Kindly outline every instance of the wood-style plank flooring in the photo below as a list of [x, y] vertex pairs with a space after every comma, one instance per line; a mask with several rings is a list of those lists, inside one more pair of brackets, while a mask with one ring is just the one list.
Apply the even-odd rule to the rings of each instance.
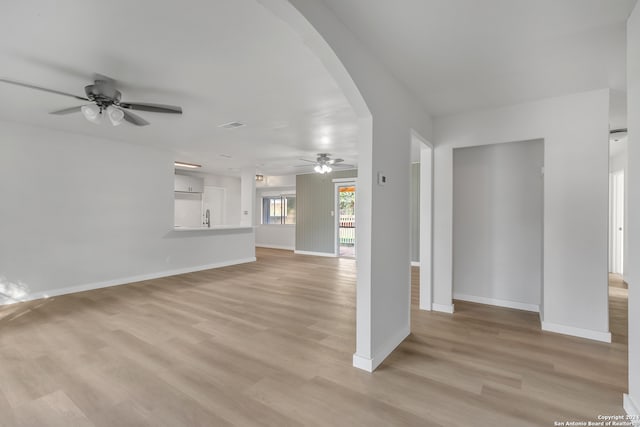
[[454, 316], [417, 310], [417, 268], [413, 272], [412, 334], [373, 375], [350, 366], [355, 346], [355, 260], [299, 256], [285, 251], [258, 249], [259, 262], [0, 307], [0, 426], [296, 426], [551, 426], [555, 420], [594, 420], [598, 414], [622, 414], [621, 400], [627, 386], [626, 337], [626, 293], [619, 287], [611, 294], [613, 345], [541, 332], [536, 314], [457, 301]]

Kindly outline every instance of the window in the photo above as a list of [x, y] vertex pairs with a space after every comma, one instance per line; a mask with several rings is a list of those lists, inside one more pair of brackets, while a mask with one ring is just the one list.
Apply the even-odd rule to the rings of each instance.
[[281, 195], [277, 196], [266, 196], [262, 198], [262, 224], [295, 224], [296, 216], [296, 199], [295, 195]]

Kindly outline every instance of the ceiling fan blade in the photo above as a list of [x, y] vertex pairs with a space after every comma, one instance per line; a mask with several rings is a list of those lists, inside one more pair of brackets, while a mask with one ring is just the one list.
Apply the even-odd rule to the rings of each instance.
[[89, 101], [87, 98], [68, 93], [51, 89], [41, 87], [29, 84], [11, 80], [0, 78], [0, 82], [4, 82], [10, 84], [21, 86], [46, 92], [62, 95], [72, 97], [76, 99], [85, 101]]
[[82, 106], [75, 106], [77, 107], [73, 107], [59, 110], [48, 113], [50, 114], [59, 115], [63, 115], [78, 112], [80, 112]]
[[129, 122], [135, 125], [140, 126], [144, 126], [149, 125], [149, 122], [137, 115], [132, 113], [125, 110], [122, 110], [124, 114], [124, 119]]
[[331, 165], [345, 161], [342, 159], [332, 159], [328, 161], [327, 160], [327, 164], [331, 164]]
[[305, 159], [300, 158], [300, 159], [298, 160], [303, 161], [310, 163], [316, 164], [318, 162], [314, 161], [313, 161]]
[[355, 165], [342, 163], [343, 164], [334, 165], [334, 167], [341, 168], [355, 168]]
[[121, 102], [119, 105], [120, 107], [128, 109], [144, 111], [160, 113], [165, 113], [182, 114], [182, 108], [178, 106], [167, 105], [161, 104], [139, 103]]

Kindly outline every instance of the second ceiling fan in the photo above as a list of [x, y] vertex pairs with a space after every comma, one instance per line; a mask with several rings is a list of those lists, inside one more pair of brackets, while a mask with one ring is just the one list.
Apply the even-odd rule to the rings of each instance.
[[[337, 166], [347, 168], [353, 167], [353, 165], [341, 163], [345, 161], [339, 158], [335, 159], [331, 158], [329, 153], [318, 153], [315, 161], [304, 159], [299, 160], [304, 161], [310, 163], [315, 164], [314, 169], [316, 173], [324, 174], [329, 173]], [[299, 165], [302, 167], [307, 165]]]

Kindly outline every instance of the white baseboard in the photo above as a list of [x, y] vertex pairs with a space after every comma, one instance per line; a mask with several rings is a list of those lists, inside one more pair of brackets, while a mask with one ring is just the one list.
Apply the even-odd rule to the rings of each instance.
[[373, 355], [373, 358], [369, 358], [361, 356], [356, 353], [353, 356], [353, 366], [368, 372], [373, 372], [410, 334], [409, 328], [400, 331], [396, 334], [384, 345], [381, 348], [377, 353]]
[[354, 352], [353, 357], [353, 366], [359, 369], [363, 370], [367, 372], [373, 372], [373, 361], [372, 359], [361, 356]]
[[447, 313], [452, 314], [454, 313], [454, 304], [439, 304], [433, 303], [432, 306], [432, 310], [435, 311]]
[[4, 298], [0, 297], [0, 305], [7, 305], [15, 303], [28, 301], [81, 292], [102, 288], [123, 285], [143, 281], [183, 274], [241, 264], [257, 261], [255, 257], [249, 258], [239, 259], [210, 264], [165, 271], [110, 280], [44, 291], [30, 293], [15, 299]]
[[541, 324], [542, 330], [552, 332], [584, 338], [602, 342], [611, 343], [611, 333], [591, 330], [546, 322], [542, 321]]
[[333, 253], [319, 252], [306, 251], [294, 250], [294, 254], [305, 255], [315, 256], [328, 257], [335, 257], [337, 256]]
[[411, 266], [414, 267], [420, 267], [420, 262], [418, 261], [411, 261]]
[[633, 426], [640, 426], [640, 406], [638, 406], [632, 397], [628, 394], [623, 394], [623, 406], [626, 414], [630, 416]]
[[255, 246], [258, 247], [264, 248], [275, 249], [285, 250], [294, 251], [296, 247], [280, 245], [264, 244], [256, 243]]
[[539, 305], [523, 303], [513, 301], [482, 297], [464, 294], [454, 293], [453, 298], [459, 300], [490, 305], [509, 308], [517, 309], [526, 311], [537, 312], [539, 313]]

